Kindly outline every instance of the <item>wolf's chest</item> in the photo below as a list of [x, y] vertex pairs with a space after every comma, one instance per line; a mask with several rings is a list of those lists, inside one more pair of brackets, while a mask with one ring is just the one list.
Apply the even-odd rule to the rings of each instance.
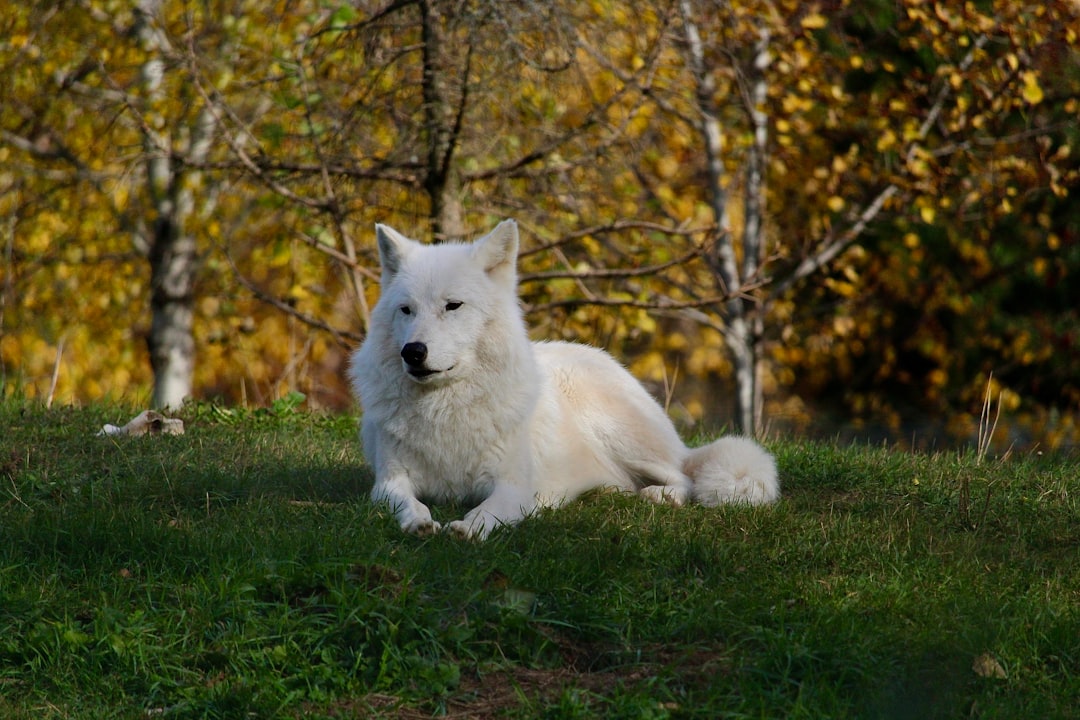
[[463, 500], [478, 500], [490, 493], [493, 481], [507, 453], [528, 451], [517, 447], [522, 418], [514, 418], [478, 400], [465, 404], [424, 397], [418, 402], [399, 404], [381, 422], [382, 430], [393, 439], [418, 494], [436, 501]]

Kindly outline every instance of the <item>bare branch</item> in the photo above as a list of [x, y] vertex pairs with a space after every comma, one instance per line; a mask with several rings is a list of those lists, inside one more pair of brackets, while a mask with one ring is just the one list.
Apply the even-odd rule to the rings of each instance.
[[332, 327], [327, 323], [300, 311], [288, 303], [266, 292], [260, 288], [240, 271], [232, 257], [231, 253], [226, 252], [228, 261], [238, 282], [260, 301], [266, 303], [309, 326], [329, 333], [340, 346], [348, 348], [353, 346], [347, 340], [357, 344], [363, 340], [363, 336], [357, 333]]
[[619, 220], [606, 224], [586, 227], [567, 234], [560, 238], [545, 244], [521, 250], [518, 257], [524, 257], [537, 254], [561, 246], [588, 236], [631, 230], [639, 230], [659, 233], [676, 236], [688, 236], [712, 233], [715, 229], [714, 225], [689, 228], [685, 227], [674, 227], [646, 221], [626, 220]]
[[[754, 291], [758, 290], [761, 284], [756, 283], [742, 286], [734, 293], [681, 301], [662, 296], [651, 300], [643, 300], [607, 297], [573, 298], [560, 299], [532, 305], [526, 304], [525, 311], [531, 313], [540, 313], [559, 308], [574, 308], [588, 306], [613, 307], [642, 309], [659, 313], [667, 313], [718, 306], [727, 303], [736, 298], [752, 299]], [[711, 326], [713, 323], [703, 323]]]
[[254, 140], [254, 136], [226, 103], [218, 103], [215, 98], [217, 91], [208, 91], [202, 81], [196, 62], [197, 54], [193, 45], [189, 45], [188, 58], [189, 74], [192, 83], [206, 107], [212, 112], [223, 137], [233, 154], [247, 171], [266, 186], [283, 197], [306, 207], [318, 210], [333, 210], [333, 198], [312, 199], [298, 194], [268, 175], [244, 148], [242, 142], [227, 131], [226, 116], [238, 127], [243, 128], [245, 135]]
[[654, 275], [673, 267], [681, 265], [701, 256], [705, 252], [705, 247], [696, 247], [685, 254], [663, 263], [632, 268], [605, 268], [583, 271], [562, 270], [531, 273], [522, 274], [519, 278], [519, 283], [540, 282], [556, 279], [621, 279]]
[[707, 298], [685, 301], [676, 301], [665, 298], [649, 301], [623, 299], [608, 297], [578, 298], [569, 298], [532, 305], [526, 305], [525, 310], [529, 313], [541, 313], [560, 308], [575, 308], [587, 306], [616, 307], [642, 309], [653, 311], [670, 311], [713, 306], [729, 301], [729, 296], [712, 296]]
[[[634, 73], [627, 73], [616, 67], [603, 54], [579, 35], [578, 44], [604, 67], [617, 75], [622, 82], [622, 86], [603, 102], [594, 103], [589, 113], [579, 124], [541, 146], [516, 159], [501, 165], [464, 174], [463, 179], [468, 182], [487, 180], [496, 177], [514, 177], [520, 175], [525, 168], [550, 156], [558, 150], [604, 121], [610, 109], [618, 104], [632, 91], [640, 91], [650, 83], [640, 81], [651, 72], [660, 56], [660, 43], [655, 44], [642, 68]], [[599, 152], [612, 144], [622, 133], [615, 133], [610, 142], [603, 142], [594, 148], [594, 153]], [[546, 173], [563, 171], [563, 165], [545, 169]]]
[[853, 225], [840, 235], [827, 241], [812, 254], [804, 258], [788, 276], [772, 285], [771, 292], [773, 296], [778, 296], [787, 290], [798, 281], [818, 271], [851, 245], [877, 216], [888, 201], [899, 192], [899, 185], [890, 184], [864, 209]]
[[359, 273], [369, 280], [379, 281], [379, 274], [362, 264], [356, 259], [354, 246], [350, 239], [345, 252], [323, 242], [302, 231], [296, 231], [295, 236], [305, 244], [328, 256], [335, 261], [351, 271]]

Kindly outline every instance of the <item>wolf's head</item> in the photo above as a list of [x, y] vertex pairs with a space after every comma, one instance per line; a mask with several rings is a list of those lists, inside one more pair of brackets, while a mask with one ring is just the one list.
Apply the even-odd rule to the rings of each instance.
[[382, 270], [381, 298], [373, 312], [371, 341], [382, 343], [385, 358], [396, 352], [403, 372], [415, 383], [437, 385], [470, 375], [478, 367], [498, 362], [499, 348], [516, 341], [506, 333], [524, 333], [516, 292], [516, 263], [519, 241], [516, 223], [509, 219], [475, 242], [423, 246], [385, 225], [375, 226]]

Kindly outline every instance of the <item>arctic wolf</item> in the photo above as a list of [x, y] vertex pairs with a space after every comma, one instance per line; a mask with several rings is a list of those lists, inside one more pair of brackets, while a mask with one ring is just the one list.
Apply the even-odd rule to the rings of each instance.
[[389, 504], [404, 532], [424, 534], [441, 530], [425, 502], [465, 501], [476, 505], [448, 528], [460, 536], [482, 538], [501, 525], [512, 525], [539, 507], [556, 507], [593, 488], [608, 487], [638, 493], [654, 501], [680, 505], [691, 500], [708, 505], [730, 502], [760, 504], [776, 501], [780, 490], [772, 456], [750, 439], [726, 436], [694, 451], [685, 447], [662, 408], [624, 368], [602, 350], [573, 343], [529, 341], [516, 295], [517, 223], [508, 220], [474, 243], [422, 245], [381, 224], [375, 227], [382, 268], [381, 297], [373, 310], [368, 336], [351, 360], [350, 381], [363, 406], [361, 434], [365, 452], [376, 473], [372, 499]]

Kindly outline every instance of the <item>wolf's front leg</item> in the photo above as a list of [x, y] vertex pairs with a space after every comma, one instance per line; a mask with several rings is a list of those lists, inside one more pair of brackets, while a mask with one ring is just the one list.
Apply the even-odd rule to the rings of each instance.
[[373, 502], [387, 504], [395, 514], [400, 526], [404, 532], [419, 535], [426, 535], [438, 532], [441, 527], [439, 523], [433, 520], [429, 508], [416, 498], [407, 476], [402, 474], [393, 474], [383, 477], [378, 477], [371, 493]]
[[492, 493], [482, 502], [467, 513], [462, 520], [453, 522], [448, 525], [449, 530], [460, 537], [483, 540], [494, 530], [503, 525], [514, 525], [535, 509], [536, 501], [534, 493], [504, 482], [496, 482]]

